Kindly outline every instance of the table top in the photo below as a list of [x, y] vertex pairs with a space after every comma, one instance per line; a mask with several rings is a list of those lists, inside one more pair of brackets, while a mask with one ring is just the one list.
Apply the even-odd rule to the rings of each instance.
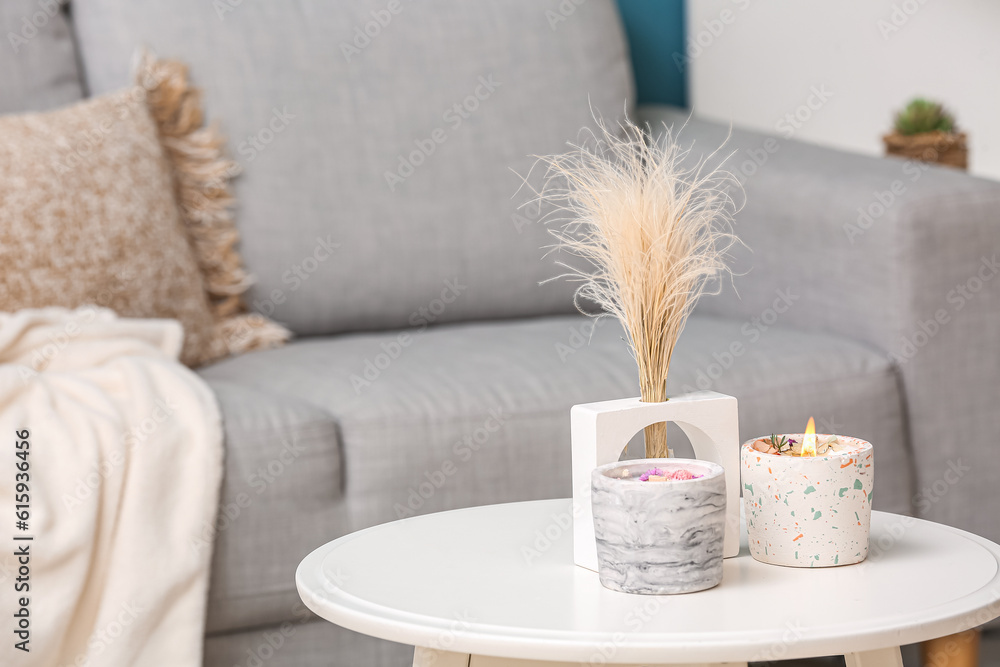
[[601, 587], [597, 574], [572, 564], [571, 500], [549, 500], [463, 509], [391, 522], [342, 537], [312, 552], [301, 563], [295, 575], [299, 594], [310, 609], [324, 619], [365, 634], [407, 644], [473, 654], [537, 660], [586, 661], [602, 659], [609, 663], [761, 661], [858, 652], [913, 643], [962, 631], [1000, 616], [1000, 546], [975, 535], [931, 522], [874, 511], [870, 555], [862, 564], [820, 569], [789, 568], [758, 563], [749, 556], [744, 535], [740, 556], [725, 560], [723, 584], [707, 591], [675, 596], [641, 596], [615, 592]]

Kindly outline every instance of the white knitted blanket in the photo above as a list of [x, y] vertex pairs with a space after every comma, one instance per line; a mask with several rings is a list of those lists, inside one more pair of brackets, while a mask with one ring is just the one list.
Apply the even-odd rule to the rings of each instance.
[[0, 616], [4, 617], [0, 664], [24, 666], [183, 667], [201, 665], [209, 568], [223, 457], [220, 414], [213, 394], [200, 378], [177, 361], [183, 334], [177, 321], [119, 319], [109, 310], [48, 308], [0, 314], [0, 543]]

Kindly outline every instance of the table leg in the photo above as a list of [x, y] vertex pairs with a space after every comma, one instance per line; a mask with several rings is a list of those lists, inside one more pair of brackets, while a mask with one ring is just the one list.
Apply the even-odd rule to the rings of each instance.
[[413, 667], [469, 667], [471, 658], [469, 654], [456, 653], [420, 647], [415, 647], [413, 663]]
[[922, 663], [924, 667], [977, 667], [979, 663], [980, 632], [977, 628], [960, 633], [924, 642], [921, 646]]
[[846, 667], [904, 667], [899, 646], [860, 653], [853, 653], [845, 655]]

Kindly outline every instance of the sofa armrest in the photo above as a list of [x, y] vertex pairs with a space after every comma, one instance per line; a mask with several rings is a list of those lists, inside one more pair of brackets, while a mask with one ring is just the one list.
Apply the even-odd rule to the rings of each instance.
[[[863, 341], [887, 355], [899, 369], [909, 416], [918, 485], [913, 507], [924, 516], [1000, 538], [1000, 516], [976, 506], [984, 499], [995, 497], [1000, 474], [1000, 458], [994, 452], [1000, 422], [1000, 280], [1000, 183], [972, 177], [957, 170], [914, 162], [856, 155], [755, 132], [734, 130], [724, 153], [736, 152], [726, 163], [745, 187], [746, 204], [736, 217], [736, 231], [751, 252], [737, 252], [735, 289], [705, 300], [703, 311], [761, 323], [829, 331]], [[729, 132], [729, 127], [692, 118], [681, 134], [681, 142], [694, 142], [693, 157], [720, 146]], [[655, 128], [664, 122], [678, 127], [688, 119], [685, 111], [659, 107], [641, 109], [640, 118]]]

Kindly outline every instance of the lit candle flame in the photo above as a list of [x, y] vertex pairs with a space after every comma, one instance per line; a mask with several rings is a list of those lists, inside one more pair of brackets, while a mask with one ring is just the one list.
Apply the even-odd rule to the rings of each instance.
[[801, 456], [805, 457], [806, 456], [814, 457], [817, 455], [816, 448], [816, 442], [815, 423], [813, 417], [810, 417], [805, 430], [803, 443], [801, 451]]

